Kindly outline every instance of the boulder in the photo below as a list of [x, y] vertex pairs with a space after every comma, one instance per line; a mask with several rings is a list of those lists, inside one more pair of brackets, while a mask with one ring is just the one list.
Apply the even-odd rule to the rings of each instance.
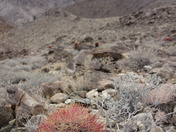
[[69, 96], [63, 93], [58, 93], [56, 94], [50, 98], [51, 103], [57, 103], [57, 104], [65, 102], [69, 97]]
[[167, 83], [169, 84], [163, 84], [155, 88], [148, 93], [148, 96], [144, 97], [143, 102], [143, 103], [147, 104], [151, 104], [160, 108], [160, 110], [167, 112], [171, 112], [173, 111], [173, 107], [175, 103], [176, 95], [175, 96], [176, 89], [176, 85], [171, 84]]
[[23, 91], [23, 90], [16, 87], [10, 87], [8, 88], [7, 89], [7, 93], [8, 101], [12, 104], [16, 118], [16, 125], [20, 125], [21, 127], [25, 122], [26, 124], [26, 120], [28, 120], [32, 115], [36, 115], [44, 113], [47, 111], [46, 105], [44, 103], [40, 102], [37, 100], [33, 98]]

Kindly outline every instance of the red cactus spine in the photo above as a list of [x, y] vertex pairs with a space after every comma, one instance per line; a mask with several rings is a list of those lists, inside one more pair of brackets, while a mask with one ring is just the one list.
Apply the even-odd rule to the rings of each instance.
[[50, 45], [48, 45], [48, 49], [51, 49], [53, 47]]
[[77, 50], [78, 48], [78, 42], [74, 42], [74, 49]]
[[104, 127], [105, 125], [102, 123], [98, 122], [98, 118], [97, 115], [92, 115], [89, 111], [89, 109], [76, 105], [73, 105], [60, 109], [48, 116], [48, 118], [44, 120], [42, 120], [41, 124], [38, 125], [38, 130], [35, 132], [105, 132]]

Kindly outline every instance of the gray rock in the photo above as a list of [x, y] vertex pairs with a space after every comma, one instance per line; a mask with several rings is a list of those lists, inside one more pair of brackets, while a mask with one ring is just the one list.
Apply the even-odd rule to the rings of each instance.
[[74, 102], [80, 104], [88, 106], [91, 105], [91, 101], [88, 99], [73, 99]]

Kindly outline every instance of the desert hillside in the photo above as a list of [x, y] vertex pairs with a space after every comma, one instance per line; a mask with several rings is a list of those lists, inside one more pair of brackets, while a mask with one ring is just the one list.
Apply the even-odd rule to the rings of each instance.
[[43, 13], [50, 9], [51, 8], [55, 6], [62, 8], [66, 7], [71, 4], [73, 4], [76, 2], [83, 1], [81, 0], [0, 0], [0, 16], [2, 16], [7, 20], [12, 23], [19, 26], [32, 21], [38, 17]]
[[176, 4], [176, 1], [174, 0], [84, 0], [84, 1], [76, 3], [67, 7], [66, 10], [78, 16], [88, 18], [100, 18], [111, 17], [127, 15], [131, 14], [133, 12], [141, 10], [145, 10], [150, 9], [161, 6], [165, 5], [169, 5]]
[[[8, 1], [0, 1], [10, 3], [11, 8], [2, 8], [12, 13], [9, 17], [14, 23], [25, 18], [28, 22], [21, 26], [10, 23], [4, 17], [0, 18], [0, 51], [0, 132], [176, 132], [176, 19], [176, 7], [175, 0], [122, 0], [97, 0], [73, 1], [69, 0], [62, 3], [68, 5], [69, 2], [74, 4], [64, 9], [57, 6], [48, 8], [47, 0], [36, 1], [32, 0]], [[18, 12], [17, 7], [22, 11], [23, 17], [19, 13], [16, 17], [11, 11]], [[40, 14], [30, 22], [28, 18], [34, 15], [35, 13]], [[32, 11], [36, 12], [33, 14], [27, 14]], [[7, 4], [0, 4], [0, 6]]]

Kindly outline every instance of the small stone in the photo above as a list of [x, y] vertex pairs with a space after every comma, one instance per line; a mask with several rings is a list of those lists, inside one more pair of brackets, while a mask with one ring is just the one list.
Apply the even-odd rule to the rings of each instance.
[[98, 96], [98, 93], [97, 89], [96, 89], [89, 91], [86, 95], [86, 97], [90, 99], [95, 98]]
[[143, 130], [145, 126], [143, 125], [141, 121], [137, 121], [137, 125], [140, 130]]
[[103, 91], [102, 92], [102, 96], [106, 98], [108, 98], [116, 96], [118, 94], [118, 90], [112, 89], [107, 89]]
[[61, 103], [59, 104], [58, 105], [59, 108], [63, 108], [67, 105], [65, 103]]
[[72, 103], [72, 99], [67, 99], [65, 102], [65, 104], [71, 104]]
[[154, 127], [153, 130], [152, 128], [150, 132], [164, 132], [162, 128], [158, 126]]
[[74, 102], [77, 103], [88, 106], [89, 105], [91, 105], [91, 101], [88, 99], [73, 99]]
[[16, 119], [9, 121], [9, 125], [12, 126], [13, 126], [16, 120]]
[[65, 102], [69, 97], [69, 96], [63, 93], [58, 93], [56, 94], [50, 98], [50, 101], [53, 103], [57, 103], [57, 104]]
[[149, 72], [153, 69], [152, 68], [151, 66], [144, 66], [144, 71]]

